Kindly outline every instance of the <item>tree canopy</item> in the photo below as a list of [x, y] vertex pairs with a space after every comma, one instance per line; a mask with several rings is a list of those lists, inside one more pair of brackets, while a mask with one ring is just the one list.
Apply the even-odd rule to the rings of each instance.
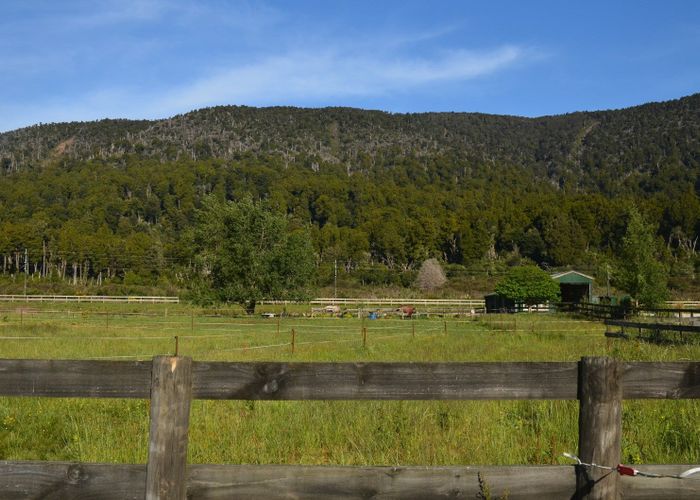
[[666, 244], [661, 259], [672, 266], [669, 281], [679, 293], [700, 294], [698, 241], [700, 229], [700, 94], [683, 99], [615, 111], [579, 113], [533, 119], [458, 113], [393, 114], [336, 108], [322, 109], [217, 107], [162, 120], [137, 122], [108, 120], [93, 123], [51, 124], [0, 134], [0, 287], [12, 287], [20, 272], [41, 286], [68, 289], [98, 284], [101, 293], [115, 292], [129, 280], [177, 294], [187, 288], [197, 251], [185, 236], [196, 224], [195, 214], [209, 195], [223, 201], [251, 196], [287, 218], [290, 227], [309, 227], [319, 279], [331, 284], [337, 262], [341, 282], [359, 286], [369, 282], [410, 286], [421, 263], [432, 256], [441, 261], [452, 283], [470, 284], [475, 275], [489, 280], [514, 265], [527, 262], [550, 266], [574, 266], [589, 273], [617, 255], [626, 228], [624, 212], [633, 201]]
[[633, 298], [637, 300], [640, 305], [647, 307], [654, 307], [666, 300], [668, 293], [667, 289], [668, 271], [658, 258], [658, 251], [652, 226], [646, 223], [637, 209], [634, 207], [629, 210], [626, 231], [622, 241], [620, 256], [615, 280], [618, 287], [630, 293]]
[[526, 266], [519, 266], [511, 268], [506, 275], [496, 286], [495, 291], [505, 297], [516, 302], [531, 305], [559, 300], [560, 296], [560, 289], [559, 284], [555, 281], [545, 271], [535, 266], [530, 265]]
[[198, 212], [194, 238], [195, 248], [197, 252], [200, 272], [215, 299], [225, 302], [232, 302], [242, 304], [248, 313], [253, 313], [257, 302], [264, 299], [285, 299], [296, 300], [306, 298], [314, 267], [313, 247], [307, 233], [303, 230], [289, 231], [286, 216], [270, 211], [260, 202], [255, 202], [248, 196], [237, 202], [230, 201], [222, 202], [213, 197], [205, 198], [202, 209]]

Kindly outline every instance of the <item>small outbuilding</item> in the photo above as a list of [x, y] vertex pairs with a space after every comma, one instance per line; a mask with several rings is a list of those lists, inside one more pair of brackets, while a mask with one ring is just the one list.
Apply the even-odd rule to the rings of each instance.
[[552, 275], [552, 278], [560, 284], [561, 296], [562, 303], [569, 303], [592, 302], [592, 289], [594, 278], [577, 271], [572, 270]]
[[495, 292], [489, 294], [484, 297], [486, 312], [489, 313], [497, 313], [516, 312], [516, 305], [514, 301]]

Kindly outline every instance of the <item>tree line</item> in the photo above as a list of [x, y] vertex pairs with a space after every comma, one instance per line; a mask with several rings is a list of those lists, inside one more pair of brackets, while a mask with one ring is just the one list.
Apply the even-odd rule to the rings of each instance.
[[198, 262], [194, 235], [204, 200], [260, 200], [273, 212], [284, 216], [291, 232], [302, 229], [310, 234], [318, 279], [327, 282], [336, 266], [344, 275], [363, 282], [411, 284], [424, 260], [438, 258], [449, 276], [467, 273], [500, 274], [512, 265], [532, 263], [544, 267], [577, 266], [595, 274], [620, 255], [630, 207], [634, 205], [653, 230], [653, 255], [671, 270], [671, 283], [678, 287], [693, 280], [698, 266], [697, 238], [700, 233], [700, 94], [682, 99], [616, 111], [584, 113], [534, 119], [459, 113], [393, 114], [336, 108], [323, 110], [217, 107], [154, 122], [117, 120], [36, 126], [0, 135], [0, 253], [4, 276], [27, 274], [76, 284], [133, 281], [187, 286]]
[[[152, 280], [162, 277], [174, 278], [192, 268], [195, 255], [192, 233], [204, 199], [239, 200], [247, 197], [264, 201], [270, 209], [287, 217], [291, 229], [308, 228], [318, 266], [339, 265], [342, 272], [352, 273], [368, 267], [384, 269], [395, 275], [416, 270], [425, 259], [436, 258], [448, 265], [497, 270], [499, 264], [530, 262], [543, 266], [579, 265], [589, 269], [598, 268], [622, 249], [620, 245], [626, 225], [625, 212], [635, 203], [656, 231], [655, 252], [680, 276], [693, 277], [697, 260], [695, 245], [700, 211], [696, 193], [688, 185], [674, 196], [663, 195], [606, 197], [598, 193], [570, 193], [542, 183], [510, 167], [493, 168], [488, 176], [443, 179], [437, 166], [427, 171], [411, 159], [370, 175], [347, 175], [330, 165], [317, 172], [301, 166], [284, 167], [278, 158], [253, 158], [236, 162], [217, 160], [165, 163], [133, 158], [119, 166], [107, 161], [78, 161], [6, 177], [0, 185], [0, 251], [3, 274], [24, 273], [57, 277], [76, 283], [88, 280], [123, 279], [127, 272]], [[438, 158], [441, 169], [461, 170], [461, 163]]]

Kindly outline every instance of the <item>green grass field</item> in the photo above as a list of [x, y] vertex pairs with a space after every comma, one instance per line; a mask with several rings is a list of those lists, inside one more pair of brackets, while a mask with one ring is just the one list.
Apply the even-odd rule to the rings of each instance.
[[[661, 346], [642, 342], [605, 338], [603, 325], [552, 314], [493, 316], [478, 318], [361, 321], [356, 318], [246, 318], [223, 314], [214, 316], [180, 305], [3, 305], [0, 309], [0, 358], [148, 359], [157, 354], [173, 354], [175, 347], [174, 337], [179, 336], [179, 353], [200, 360], [253, 361], [257, 360], [306, 361], [573, 361], [588, 355], [608, 355], [624, 360], [700, 360], [700, 343]], [[560, 453], [577, 450], [577, 405], [576, 401], [456, 402], [194, 401], [191, 414], [190, 461], [194, 463], [271, 463], [380, 465], [525, 464], [569, 463]], [[142, 463], [146, 462], [148, 431], [148, 401], [131, 400], [0, 398], [0, 459], [28, 459]], [[623, 419], [623, 461], [631, 463], [695, 463], [700, 455], [700, 401], [625, 401]], [[362, 346], [362, 324], [368, 329], [366, 348]], [[295, 353], [291, 353], [291, 330], [295, 331]]]

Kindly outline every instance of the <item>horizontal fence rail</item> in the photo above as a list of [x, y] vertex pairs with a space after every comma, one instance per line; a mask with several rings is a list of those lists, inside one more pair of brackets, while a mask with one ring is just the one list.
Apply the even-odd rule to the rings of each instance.
[[[583, 462], [615, 466], [620, 461], [621, 409], [622, 399], [700, 399], [700, 362], [621, 362], [608, 358], [583, 358], [578, 362], [378, 363], [335, 363], [193, 362], [190, 358], [159, 356], [148, 362], [61, 360], [0, 360], [0, 396], [150, 398], [150, 439], [147, 465], [0, 461], [0, 498], [212, 499], [231, 498], [417, 498], [473, 497], [483, 494], [486, 486], [495, 499], [502, 496], [512, 499], [607, 498], [700, 498], [700, 480], [664, 478], [620, 478], [617, 474], [581, 466], [541, 466], [365, 467], [253, 465], [186, 465], [190, 399], [265, 400], [503, 400], [561, 399], [579, 400], [579, 456]], [[658, 474], [678, 474], [690, 465], [639, 465], [639, 469]]]
[[[188, 500], [252, 499], [287, 500], [291, 498], [315, 499], [380, 498], [406, 498], [420, 500], [455, 498], [485, 498], [479, 484], [479, 476], [491, 492], [492, 498], [561, 500], [571, 498], [576, 488], [575, 468], [568, 466], [462, 466], [438, 467], [364, 467], [269, 465], [193, 465], [189, 465], [186, 477]], [[0, 488], [4, 499], [53, 498], [78, 498], [108, 500], [141, 500], [145, 497], [146, 465], [108, 464], [83, 464], [67, 462], [0, 462]], [[667, 478], [653, 479], [622, 477], [620, 487], [623, 498], [656, 500], [663, 499], [698, 499], [697, 482]], [[658, 474], [676, 474], [689, 469], [690, 465], [645, 465], [643, 470]]]
[[[192, 397], [196, 399], [263, 400], [533, 400], [538, 399], [577, 400], [579, 362], [502, 362], [444, 363], [315, 363], [239, 362], [194, 362], [192, 366]], [[111, 398], [150, 398], [152, 361], [20, 360], [0, 359], [0, 396]], [[624, 399], [677, 399], [700, 398], [700, 362], [620, 362]]]
[[643, 322], [612, 320], [605, 320], [605, 325], [610, 326], [617, 326], [623, 329], [627, 328], [657, 332], [662, 331], [677, 332], [700, 333], [700, 326], [684, 324], [665, 323], [653, 322]]
[[13, 302], [82, 302], [103, 303], [107, 302], [114, 303], [180, 303], [179, 297], [173, 296], [111, 296], [89, 295], [82, 296], [80, 295], [0, 295], [0, 301]]
[[671, 308], [692, 309], [700, 310], [700, 301], [696, 300], [675, 300], [671, 301], [667, 301], [665, 304]]
[[[483, 299], [432, 299], [390, 298], [317, 298], [310, 301], [311, 305], [375, 305], [379, 306], [383, 305], [392, 306], [410, 305], [417, 306], [454, 306], [465, 307], [482, 308], [486, 305]], [[264, 303], [272, 303], [269, 300]]]
[[561, 303], [556, 307], [563, 312], [572, 312], [581, 314], [598, 319], [621, 319], [634, 316], [645, 317], [653, 317], [666, 320], [676, 318], [679, 320], [688, 319], [692, 320], [700, 317], [700, 308], [688, 307], [688, 303], [666, 303], [671, 307], [661, 308], [650, 308], [615, 305], [588, 303]]
[[[309, 301], [279, 300], [259, 300], [260, 305], [268, 304], [275, 305], [300, 304], [323, 305], [383, 305], [394, 306], [406, 305], [439, 306], [453, 306], [483, 308], [485, 303], [483, 299], [428, 299], [362, 298], [316, 298]], [[91, 295], [0, 295], [0, 301], [17, 302], [102, 302], [169, 303], [180, 303], [179, 297], [173, 296], [113, 296]]]
[[[485, 307], [485, 299], [463, 299], [379, 298], [315, 298], [308, 302], [288, 300], [261, 300], [259, 304], [283, 305], [292, 304], [333, 305], [384, 305], [391, 306], [410, 305], [433, 306], [456, 306], [480, 309]], [[17, 302], [124, 302], [147, 303], [180, 303], [179, 297], [173, 296], [113, 296], [91, 295], [28, 295], [18, 294], [14, 295], [0, 294], [0, 301]], [[665, 303], [667, 308], [652, 310], [660, 312], [696, 314], [700, 316], [700, 301], [669, 301]], [[583, 304], [599, 308], [616, 307], [597, 304]]]

